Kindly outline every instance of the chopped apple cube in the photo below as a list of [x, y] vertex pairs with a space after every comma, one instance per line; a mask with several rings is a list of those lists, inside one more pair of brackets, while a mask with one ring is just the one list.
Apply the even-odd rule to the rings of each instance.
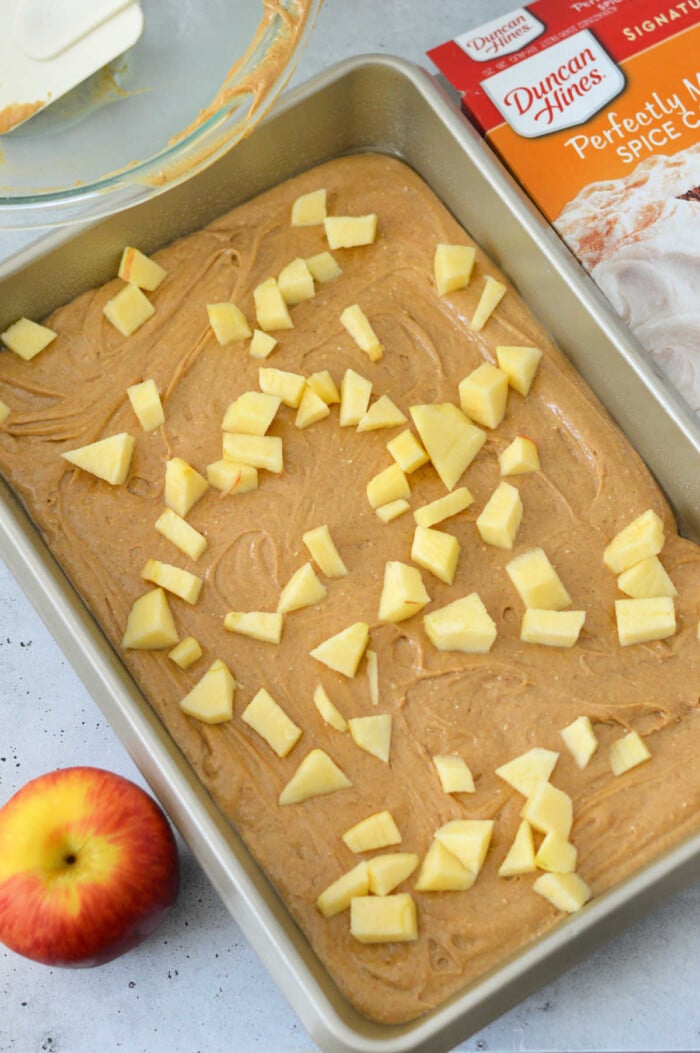
[[278, 277], [278, 286], [283, 298], [288, 306], [292, 306], [314, 297], [315, 291], [313, 277], [305, 260], [298, 257], [284, 267]]
[[664, 597], [623, 599], [615, 601], [615, 609], [619, 642], [621, 646], [626, 646], [668, 638], [676, 632], [676, 619], [674, 601], [672, 597]]
[[367, 895], [369, 891], [369, 876], [366, 862], [362, 861], [350, 871], [340, 877], [324, 890], [318, 898], [316, 904], [318, 908], [325, 917], [329, 918], [349, 908], [352, 900], [357, 897]]
[[119, 433], [64, 453], [62, 457], [75, 466], [113, 485], [120, 485], [127, 479], [134, 447], [134, 438], [127, 433]]
[[559, 753], [539, 747], [534, 747], [510, 761], [496, 769], [496, 774], [522, 795], [529, 798], [540, 783], [548, 781], [559, 758]]
[[411, 407], [410, 412], [424, 446], [434, 467], [447, 489], [451, 491], [486, 441], [486, 433], [467, 419], [458, 407], [450, 403], [419, 405]]
[[354, 742], [362, 749], [388, 764], [390, 754], [392, 721], [392, 714], [378, 714], [370, 716], [348, 719], [349, 731]]
[[522, 517], [523, 511], [522, 501], [518, 489], [505, 482], [501, 482], [493, 492], [476, 521], [476, 526], [483, 541], [496, 547], [507, 549], [512, 549]]
[[466, 416], [478, 424], [491, 429], [496, 428], [502, 421], [505, 414], [508, 394], [508, 381], [505, 372], [485, 361], [459, 383], [459, 391], [461, 407]]
[[342, 270], [331, 253], [327, 251], [324, 251], [306, 259], [307, 266], [312, 274], [314, 280], [322, 284], [336, 279], [342, 275]]
[[366, 664], [369, 690], [371, 703], [376, 706], [379, 701], [378, 654], [369, 648], [366, 652]]
[[415, 904], [409, 893], [379, 896], [361, 896], [352, 898], [350, 906], [351, 915], [350, 928], [351, 935], [361, 943], [370, 944], [390, 942], [410, 942], [418, 939], [417, 917]]
[[387, 443], [387, 448], [394, 459], [406, 474], [410, 474], [428, 462], [429, 458], [428, 454], [410, 430], [406, 429]]
[[542, 781], [537, 784], [528, 798], [521, 812], [521, 818], [526, 819], [533, 828], [545, 834], [554, 831], [567, 840], [570, 832], [573, 820], [573, 810], [572, 801], [568, 794], [546, 781]]
[[282, 590], [278, 603], [277, 612], [283, 614], [310, 606], [322, 601], [327, 596], [327, 589], [318, 579], [310, 562], [306, 562], [296, 571]]
[[397, 463], [393, 463], [371, 479], [366, 488], [367, 497], [370, 504], [374, 509], [399, 499], [406, 499], [410, 497], [411, 492], [407, 477]]
[[571, 598], [542, 548], [537, 548], [524, 553], [510, 561], [505, 568], [521, 599], [527, 608], [533, 608], [541, 610], [559, 610], [571, 604]]
[[664, 544], [664, 528], [660, 518], [653, 510], [649, 509], [624, 527], [613, 539], [604, 550], [603, 559], [605, 566], [618, 575], [642, 560], [659, 554]]
[[295, 724], [286, 713], [265, 689], [261, 687], [241, 715], [242, 720], [267, 742], [276, 754], [281, 758], [287, 756], [302, 735], [302, 729]]
[[347, 575], [348, 571], [331, 537], [329, 527], [325, 524], [304, 533], [301, 539], [321, 571], [326, 577], [335, 578]]
[[383, 586], [378, 613], [379, 621], [397, 622], [402, 621], [418, 613], [431, 600], [426, 590], [419, 570], [399, 561], [387, 561], [385, 565]]
[[137, 598], [131, 607], [121, 644], [124, 649], [160, 649], [173, 646], [178, 640], [178, 632], [164, 590], [158, 587]]
[[498, 457], [501, 476], [527, 474], [539, 470], [540, 464], [537, 446], [532, 440], [524, 436], [518, 436], [506, 447]]
[[207, 547], [207, 539], [184, 519], [168, 507], [160, 516], [155, 523], [155, 529], [181, 551], [195, 561], [203, 554]]
[[169, 652], [168, 656], [179, 668], [184, 670], [188, 668], [192, 665], [202, 656], [203, 652], [199, 642], [192, 636], [188, 636], [181, 641]]
[[350, 678], [354, 677], [369, 640], [369, 627], [366, 622], [358, 621], [324, 641], [310, 652], [311, 656], [329, 668]]
[[443, 296], [450, 292], [464, 288], [469, 284], [477, 250], [473, 246], [439, 243], [436, 248], [434, 259], [434, 273], [437, 295]]
[[476, 332], [480, 332], [483, 328], [504, 296], [507, 290], [505, 285], [491, 276], [487, 276], [481, 296], [470, 325], [471, 329]]
[[267, 332], [292, 329], [294, 326], [285, 300], [275, 278], [269, 278], [259, 285], [253, 291], [257, 324], [260, 329]]
[[253, 333], [249, 347], [249, 356], [259, 359], [266, 359], [279, 342], [270, 334], [256, 328]]
[[368, 861], [369, 892], [375, 896], [387, 896], [414, 872], [418, 865], [420, 859], [416, 853], [385, 853]]
[[656, 598], [662, 596], [673, 597], [677, 596], [677, 591], [671, 579], [657, 556], [651, 556], [639, 562], [620, 574], [617, 580], [618, 588], [628, 596], [632, 598]]
[[4, 401], [0, 400], [0, 426], [3, 425], [8, 418], [11, 412], [10, 408]]
[[377, 214], [368, 214], [356, 216], [327, 216], [324, 220], [324, 226], [327, 239], [331, 249], [349, 248], [368, 245], [375, 241], [377, 229]]
[[618, 776], [649, 759], [651, 754], [645, 742], [636, 731], [631, 731], [611, 744], [610, 751], [610, 758], [613, 774]]
[[453, 820], [442, 826], [435, 834], [435, 838], [457, 858], [464, 867], [477, 876], [481, 870], [492, 837], [494, 820], [473, 820]]
[[217, 341], [221, 346], [227, 346], [233, 342], [249, 338], [252, 334], [250, 326], [242, 310], [235, 304], [228, 302], [207, 304], [208, 320]]
[[411, 559], [421, 567], [428, 571], [447, 584], [452, 584], [460, 554], [460, 544], [453, 535], [422, 526], [416, 526], [411, 551]]
[[415, 522], [419, 526], [429, 528], [462, 511], [472, 504], [473, 498], [467, 487], [460, 487], [450, 493], [415, 510], [414, 515]]
[[155, 313], [155, 309], [151, 302], [137, 286], [132, 284], [126, 284], [116, 295], [105, 303], [103, 307], [103, 314], [107, 319], [123, 336], [128, 337], [139, 328]]
[[355, 304], [346, 308], [341, 314], [340, 319], [341, 323], [360, 349], [366, 353], [372, 362], [380, 361], [383, 356], [383, 346], [376, 335], [369, 321], [359, 305]]
[[258, 488], [258, 474], [257, 469], [249, 465], [243, 465], [230, 460], [221, 459], [207, 466], [207, 480], [211, 486], [225, 494], [238, 493], [246, 493]]
[[368, 410], [357, 425], [357, 431], [362, 432], [397, 427], [406, 422], [406, 417], [387, 395], [382, 395]]
[[352, 783], [325, 751], [317, 748], [311, 750], [302, 761], [293, 776], [283, 789], [278, 800], [279, 805], [299, 803], [313, 797], [329, 794], [350, 787]]
[[576, 873], [561, 874], [553, 873], [544, 873], [533, 883], [533, 890], [542, 896], [558, 909], [567, 913], [573, 913], [579, 910], [591, 897], [592, 893], [586, 882]]
[[126, 246], [123, 251], [120, 262], [118, 276], [123, 280], [148, 291], [154, 291], [162, 282], [168, 273], [158, 263], [134, 247]]
[[554, 647], [572, 647], [577, 641], [586, 618], [586, 611], [556, 611], [528, 608], [524, 613], [521, 625], [520, 639], [525, 642]]
[[241, 612], [231, 611], [224, 616], [224, 629], [265, 642], [276, 643], [280, 642], [283, 625], [283, 615], [279, 613], [254, 611], [248, 612]]
[[423, 860], [414, 890], [422, 892], [443, 891], [465, 891], [472, 887], [476, 879], [476, 875], [459, 861], [460, 860], [437, 839], [432, 842]]
[[466, 653], [488, 653], [497, 635], [497, 628], [477, 593], [472, 593], [428, 614], [423, 619], [425, 631], [432, 644], [440, 651], [458, 651]]
[[312, 226], [322, 224], [327, 214], [327, 193], [324, 187], [301, 195], [293, 202], [291, 214], [291, 225], [297, 227]]
[[399, 517], [410, 509], [410, 505], [408, 501], [404, 499], [398, 499], [375, 509], [375, 513], [382, 522], [388, 523]]
[[561, 735], [577, 766], [581, 771], [585, 768], [598, 746], [598, 742], [589, 717], [582, 715], [561, 730]]
[[152, 582], [177, 596], [192, 605], [197, 602], [203, 585], [203, 580], [187, 571], [170, 564], [149, 558], [142, 569], [141, 576], [144, 580]]
[[165, 419], [158, 389], [154, 381], [150, 378], [149, 380], [127, 387], [127, 395], [134, 411], [143, 429], [149, 432], [163, 424]]
[[279, 397], [284, 404], [293, 409], [297, 409], [301, 402], [306, 385], [306, 379], [303, 375], [270, 367], [260, 367], [258, 374], [258, 380], [261, 391], [273, 396]]
[[223, 459], [279, 474], [284, 470], [282, 437], [265, 435], [261, 436], [229, 433], [223, 435]]
[[475, 793], [475, 786], [472, 774], [468, 766], [462, 757], [454, 755], [434, 755], [433, 760], [443, 791], [447, 793]]
[[189, 693], [180, 702], [180, 708], [186, 714], [208, 724], [216, 724], [231, 720], [233, 715], [233, 699], [236, 684], [234, 678], [223, 660], [217, 659]]
[[339, 404], [341, 399], [340, 393], [329, 371], [323, 370], [310, 375], [307, 379], [307, 388], [312, 391], [328, 405]]
[[0, 339], [7, 348], [25, 361], [29, 361], [42, 351], [55, 339], [57, 334], [53, 330], [24, 317], [11, 325], [0, 335]]
[[496, 355], [499, 368], [507, 375], [509, 386], [523, 396], [527, 396], [539, 367], [543, 354], [538, 348], [523, 346], [497, 346]]
[[526, 820], [522, 820], [507, 854], [499, 868], [498, 873], [500, 877], [510, 877], [533, 872], [536, 870], [534, 841], [532, 829]]
[[279, 397], [262, 392], [248, 391], [242, 394], [227, 407], [221, 426], [224, 431], [235, 433], [253, 435], [265, 435], [273, 420], [282, 401]]
[[362, 820], [350, 828], [342, 835], [342, 839], [350, 850], [356, 854], [376, 850], [401, 843], [401, 834], [393, 817], [387, 809], [373, 814]]
[[348, 367], [341, 382], [341, 396], [339, 418], [339, 423], [341, 427], [357, 425], [367, 411], [372, 390], [372, 382]]
[[314, 703], [323, 720], [328, 724], [340, 732], [346, 732], [348, 728], [347, 722], [337, 708], [332, 702], [322, 685], [318, 684], [314, 691], [313, 698]]
[[575, 871], [577, 860], [577, 850], [571, 842], [554, 831], [550, 831], [545, 836], [535, 856], [536, 865], [539, 869], [559, 873], [571, 873]]
[[328, 416], [330, 412], [328, 404], [315, 393], [311, 388], [307, 386], [304, 391], [295, 419], [295, 426], [300, 429], [304, 429]]
[[173, 457], [166, 462], [165, 475], [164, 498], [165, 504], [180, 516], [185, 517], [197, 501], [201, 498], [208, 488], [208, 481], [195, 469], [183, 459], [179, 457]]

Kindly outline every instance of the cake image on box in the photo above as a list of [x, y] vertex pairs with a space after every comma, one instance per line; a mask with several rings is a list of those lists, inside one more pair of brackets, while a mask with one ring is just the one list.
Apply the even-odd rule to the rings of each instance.
[[342, 992], [360, 1012], [387, 1025], [409, 1021], [442, 1004], [700, 827], [699, 612], [700, 548], [678, 535], [671, 510], [642, 461], [500, 272], [411, 168], [392, 158], [368, 153], [331, 161], [269, 191], [148, 257], [128, 245], [111, 281], [3, 338], [15, 347], [0, 353], [0, 470], [220, 811], [233, 824]]

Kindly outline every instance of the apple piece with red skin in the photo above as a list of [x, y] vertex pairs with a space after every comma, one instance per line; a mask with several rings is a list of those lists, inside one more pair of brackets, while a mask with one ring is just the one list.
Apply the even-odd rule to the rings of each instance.
[[177, 897], [179, 889], [179, 863], [177, 847], [170, 825], [158, 804], [136, 784], [116, 774], [93, 767], [72, 767], [48, 773], [28, 782], [0, 810], [0, 941], [12, 950], [32, 960], [54, 966], [84, 967], [104, 964], [138, 945], [157, 927]]

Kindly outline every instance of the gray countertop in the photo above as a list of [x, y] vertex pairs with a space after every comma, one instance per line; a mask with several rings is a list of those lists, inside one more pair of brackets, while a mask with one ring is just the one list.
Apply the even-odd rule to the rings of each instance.
[[[183, 887], [179, 902], [158, 931], [142, 947], [97, 970], [57, 970], [36, 965], [0, 948], [0, 1053], [90, 1053], [121, 1050], [134, 1053], [253, 1053], [257, 1050], [304, 1053], [317, 1049], [277, 990], [186, 847], [182, 844]], [[458, 1047], [462, 1050], [700, 1050], [700, 1007], [697, 994], [700, 977], [700, 882], [634, 924], [624, 934]], [[0, 802], [30, 778], [58, 767], [84, 763], [109, 768], [142, 783], [139, 773], [2, 563], [0, 563]], [[513, 7], [512, 0], [451, 0], [425, 5], [409, 0], [327, 0], [291, 85], [295, 85], [347, 56], [371, 52], [398, 55], [433, 69], [424, 51]], [[0, 233], [0, 260], [37, 238], [37, 233]]]

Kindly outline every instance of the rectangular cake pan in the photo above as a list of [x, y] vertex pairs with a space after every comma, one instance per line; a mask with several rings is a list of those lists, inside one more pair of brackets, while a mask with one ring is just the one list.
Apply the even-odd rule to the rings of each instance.
[[[396, 154], [415, 169], [512, 280], [533, 312], [550, 332], [644, 458], [672, 503], [682, 534], [700, 540], [700, 433], [695, 417], [658, 374], [585, 273], [427, 72], [398, 59], [370, 56], [344, 62], [288, 95], [250, 138], [198, 176], [151, 200], [77, 232], [56, 231], [0, 267], [0, 325], [3, 329], [22, 314], [39, 319], [83, 291], [114, 277], [123, 245], [133, 242], [148, 253], [198, 228], [230, 208], [313, 165], [345, 153], [370, 150]], [[605, 895], [429, 1015], [403, 1027], [383, 1027], [369, 1022], [347, 1004], [231, 826], [224, 820], [49, 552], [18, 501], [0, 479], [0, 553], [181, 832], [231, 912], [314, 1040], [328, 1053], [400, 1053], [448, 1050], [567, 967], [640, 913], [695, 877], [700, 859], [700, 833]]]

